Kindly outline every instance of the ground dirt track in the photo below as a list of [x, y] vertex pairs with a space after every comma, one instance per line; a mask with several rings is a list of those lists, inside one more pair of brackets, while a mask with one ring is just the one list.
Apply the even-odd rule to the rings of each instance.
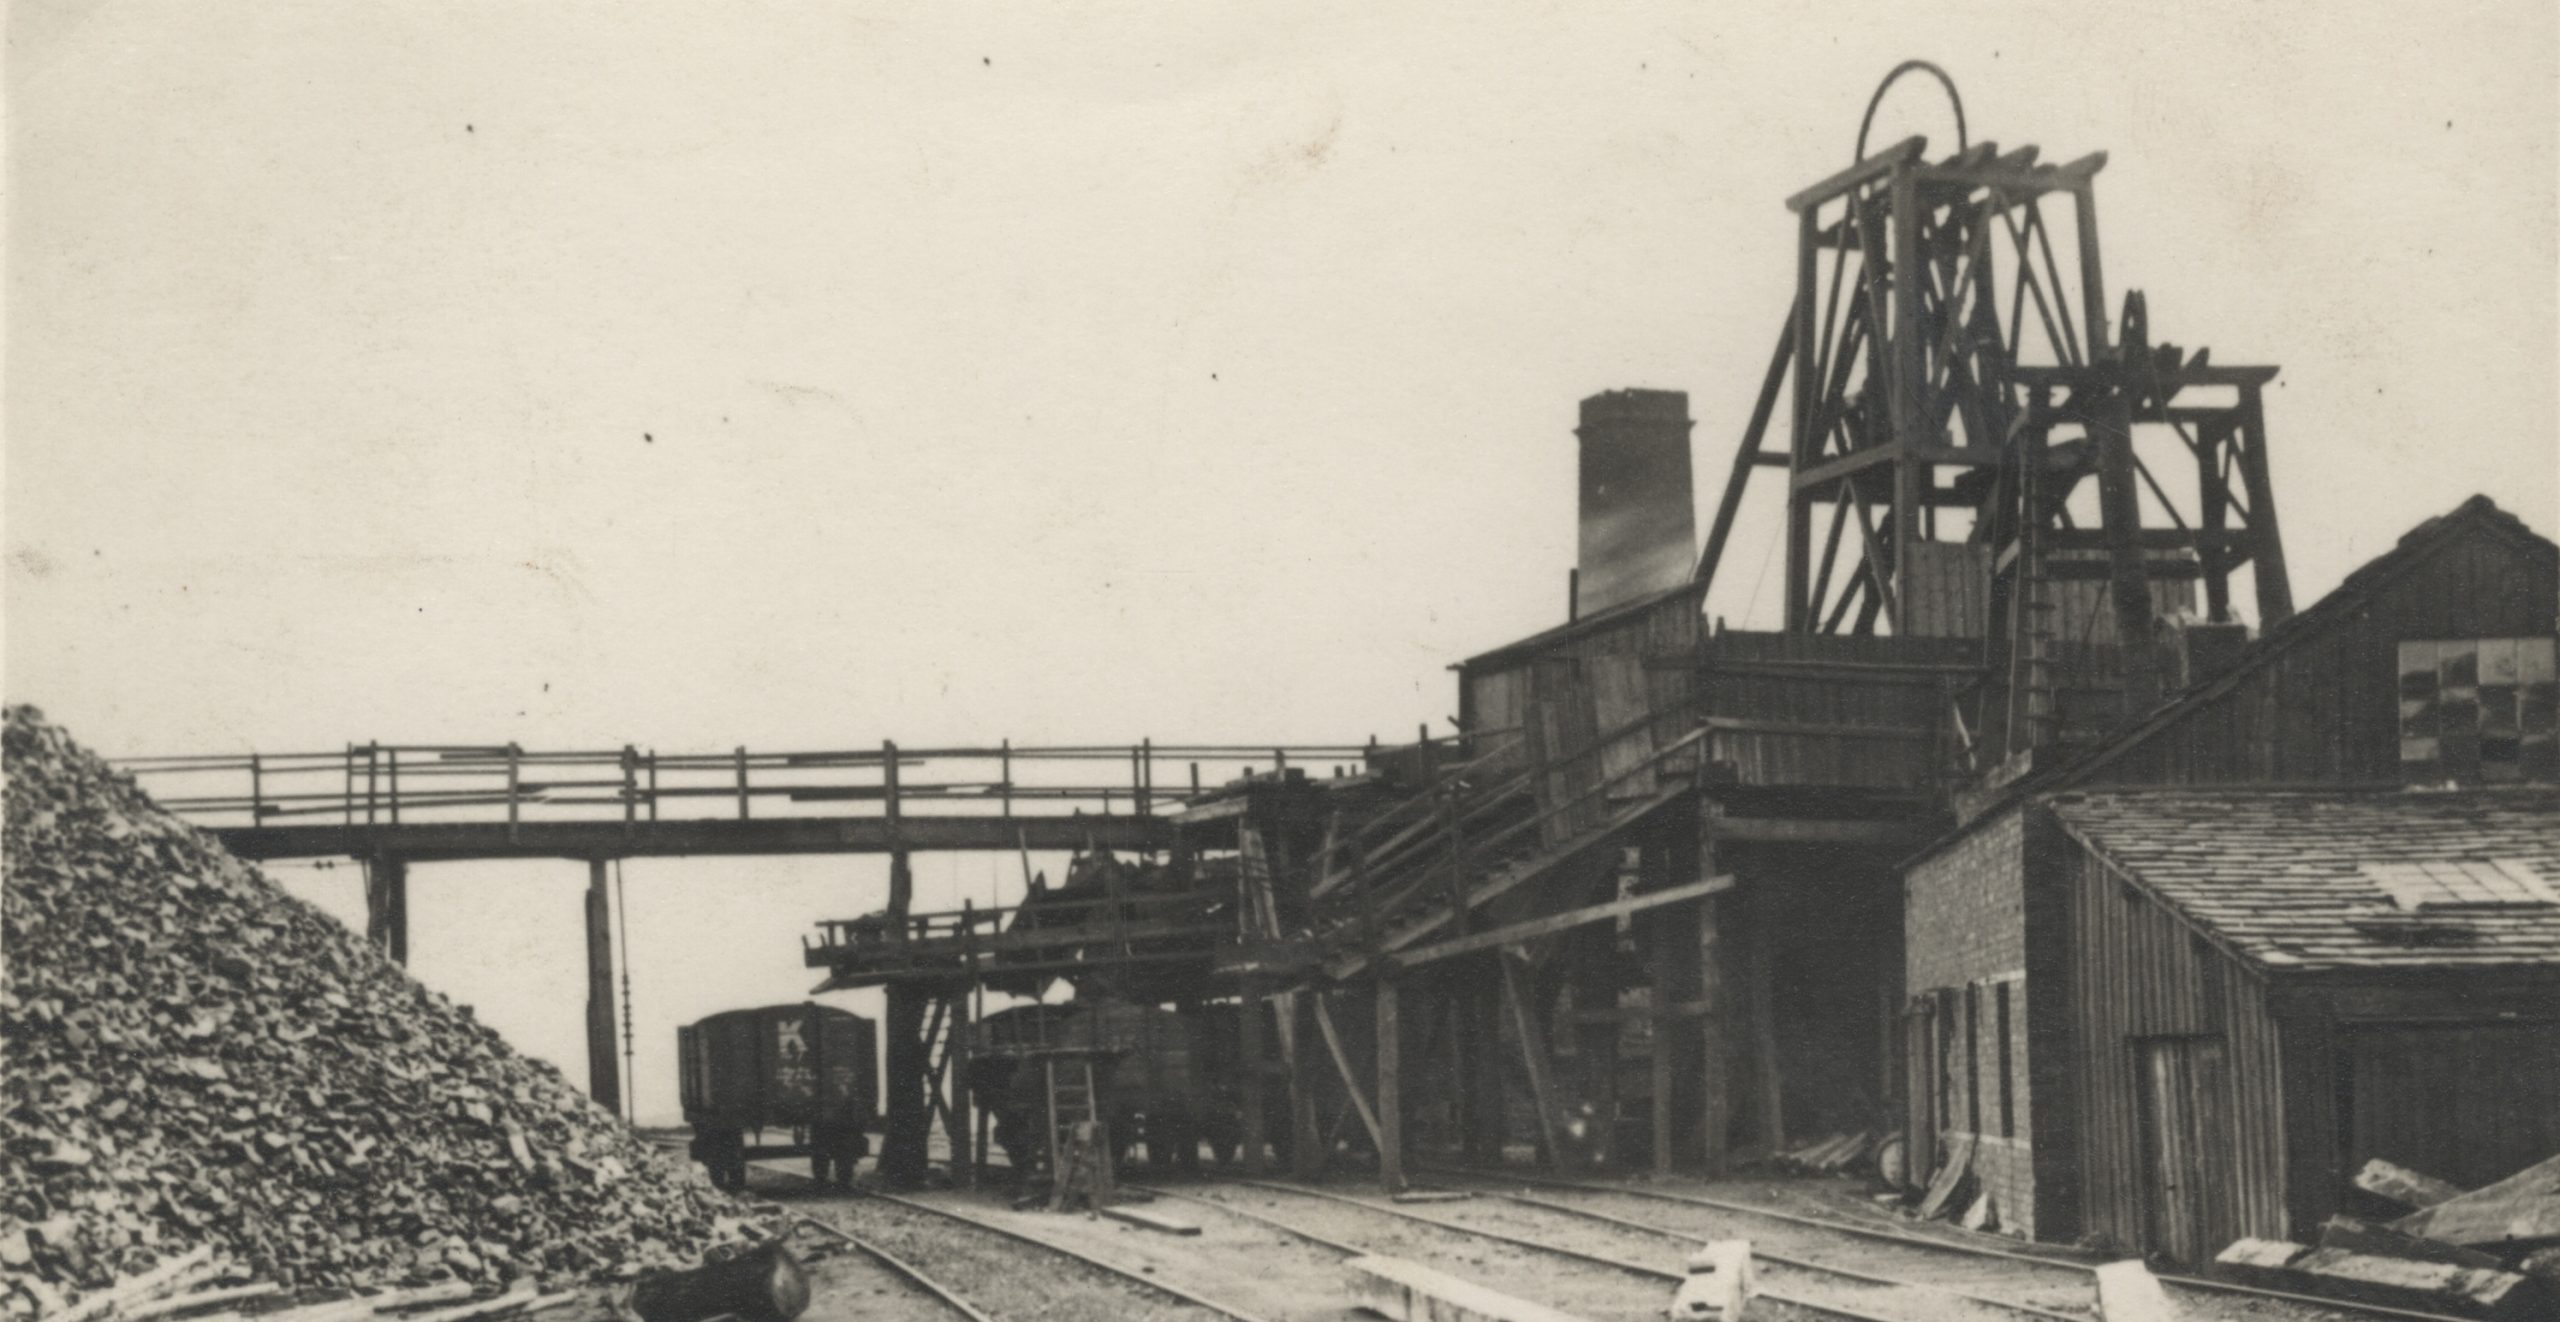
[[[1401, 1257], [1596, 1322], [1641, 1322], [1662, 1317], [1683, 1262], [1700, 1239], [1749, 1238], [1765, 1295], [1755, 1315], [1778, 1321], [1845, 1318], [1905, 1322], [2047, 1322], [2095, 1317], [2095, 1294], [2083, 1260], [2064, 1252], [1914, 1225], [1864, 1204], [1849, 1184], [1820, 1180], [1592, 1181], [1566, 1186], [1452, 1172], [1434, 1178], [1439, 1187], [1471, 1193], [1463, 1200], [1395, 1205], [1361, 1180], [1306, 1187], [1225, 1179], [1157, 1180], [1141, 1172], [1129, 1191], [1155, 1190], [1152, 1209], [1200, 1225], [1198, 1236], [1176, 1236], [1088, 1213], [1012, 1210], [1003, 1174], [984, 1190], [939, 1189], [897, 1198], [819, 1190], [788, 1163], [767, 1163], [752, 1170], [751, 1192], [895, 1256], [997, 1322], [1020, 1319], [1334, 1322], [1359, 1316], [1343, 1263], [1352, 1251]], [[813, 1261], [810, 1322], [968, 1322], [967, 1315], [872, 1256], [847, 1246]], [[2373, 1316], [2356, 1309], [2178, 1289], [2180, 1306], [2195, 1322], [2335, 1322]], [[1744, 1209], [1808, 1216], [1944, 1244], [1903, 1244], [1777, 1219]], [[830, 1238], [804, 1228], [794, 1246], [816, 1249]], [[1664, 1200], [1663, 1194], [1719, 1199], [1734, 1208]]]

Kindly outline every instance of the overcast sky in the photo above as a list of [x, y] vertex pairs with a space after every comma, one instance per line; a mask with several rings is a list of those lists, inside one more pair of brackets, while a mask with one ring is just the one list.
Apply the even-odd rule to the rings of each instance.
[[[1314, 6], [16, 2], [8, 29], [6, 687], [106, 753], [332, 747], [354, 740], [712, 748], [1013, 740], [1359, 741], [1453, 712], [1447, 663], [1560, 619], [1572, 539], [1574, 402], [1618, 385], [1690, 391], [1703, 505], [1711, 505], [1788, 298], [1794, 231], [1780, 198], [1846, 163], [1868, 92], [1898, 59], [1932, 57], [1958, 78], [1972, 134], [2067, 159], [2097, 148], [2109, 287], [2147, 290], [2154, 336], [2285, 369], [2267, 409], [2296, 598], [2309, 602], [2418, 521], [2484, 491], [2547, 535], [2560, 526], [2560, 423], [2555, 423], [2555, 19], [2551, 5], [1902, 6], [1716, 5]], [[643, 1110], [673, 1106], [662, 1039], [676, 1020], [802, 990], [794, 934], [878, 903], [876, 860], [632, 865]], [[414, 967], [539, 1053], [580, 1062], [575, 865], [422, 869]], [[1774, 622], [1773, 518], [1739, 532], [1710, 606], [1735, 624]], [[1943, 104], [1906, 83], [1877, 130], [1954, 146]], [[1014, 884], [1013, 863], [928, 859], [928, 895]], [[284, 875], [346, 913], [345, 872]]]

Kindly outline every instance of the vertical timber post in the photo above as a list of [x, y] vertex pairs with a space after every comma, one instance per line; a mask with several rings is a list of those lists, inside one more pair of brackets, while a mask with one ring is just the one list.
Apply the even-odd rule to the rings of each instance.
[[610, 923], [611, 910], [606, 859], [589, 859], [589, 882], [584, 905], [587, 958], [586, 1028], [591, 1097], [608, 1112], [621, 1113], [621, 1090], [613, 986], [614, 954]]
[[1818, 277], [1819, 206], [1808, 206], [1799, 214], [1799, 242], [1794, 323], [1794, 397], [1789, 439], [1785, 580], [1786, 597], [1783, 626], [1787, 632], [1811, 632], [1817, 622], [1811, 618], [1811, 500], [1794, 485], [1798, 476], [1814, 462], [1821, 440], [1815, 433], [1815, 416], [1823, 404], [1816, 366], [1816, 334], [1813, 315]]
[[2157, 703], [2163, 689], [2155, 640], [2154, 605], [2148, 581], [2148, 558], [2137, 537], [2141, 521], [2132, 433], [2133, 419], [2121, 387], [2084, 420], [2096, 447], [2100, 513], [2108, 557], [2108, 583], [2123, 671], [2125, 720], [2134, 720]]
[[911, 980], [892, 981], [885, 987], [885, 1069], [887, 1090], [884, 1140], [879, 1163], [880, 1177], [894, 1188], [914, 1188], [925, 1180], [931, 1109], [926, 1093], [928, 1065], [922, 1040], [927, 998], [922, 987]]
[[2267, 459], [2263, 404], [2259, 387], [2253, 384], [2242, 387], [2240, 406], [2240, 450], [2237, 457], [2249, 499], [2248, 519], [2251, 557], [2261, 629], [2283, 622], [2294, 613]]
[[2229, 581], [2230, 555], [2223, 536], [2231, 506], [2229, 494], [2223, 482], [2220, 460], [2229, 445], [2231, 426], [2219, 421], [2198, 425], [2194, 448], [2199, 508], [2199, 528], [2204, 538], [2199, 554], [2205, 568], [2204, 585], [2209, 623], [2230, 623]]
[[1871, 565], [1870, 583], [1897, 633], [1907, 632], [1912, 623], [1903, 618], [1903, 607], [1911, 586], [1911, 548], [1919, 538], [1920, 484], [1929, 470], [1920, 450], [1939, 438], [1929, 434], [1929, 367], [1921, 314], [1921, 287], [1928, 260], [1921, 247], [1921, 213], [1913, 163], [1906, 160], [1895, 167], [1889, 189], [1892, 224], [1893, 389], [1889, 410], [1899, 451], [1893, 462], [1892, 562], [1888, 569]]
[[[1566, 1077], [1574, 1081], [1570, 1094], [1558, 1089], [1560, 1108], [1568, 1097], [1593, 1107], [1597, 1134], [1577, 1157], [1583, 1164], [1595, 1166], [1616, 1161], [1615, 1142], [1622, 1098], [1619, 1075], [1621, 1023], [1615, 1016], [1619, 1008], [1620, 971], [1614, 923], [1592, 924], [1563, 936], [1559, 958], [1567, 963], [1562, 973], [1571, 990], [1574, 1019], [1557, 1035], [1573, 1043], [1573, 1063]], [[1624, 882], [1623, 868], [1610, 872], [1614, 884]], [[1612, 898], [1621, 893], [1613, 884]]]
[[405, 966], [407, 949], [407, 860], [394, 855], [378, 854], [371, 859], [366, 878], [367, 940], [395, 964]]
[[1748, 921], [1750, 947], [1748, 960], [1750, 1027], [1754, 1083], [1757, 1089], [1758, 1146], [1773, 1155], [1784, 1148], [1784, 1130], [1782, 1079], [1778, 1057], [1774, 996], [1775, 931], [1776, 921], [1771, 893], [1763, 887], [1755, 893]]
[[950, 992], [946, 1017], [943, 1079], [948, 1103], [945, 1108], [946, 1136], [954, 1183], [962, 1188], [975, 1188], [978, 1182], [971, 1141], [971, 1098], [966, 1082], [969, 1063], [968, 1047], [971, 1023], [969, 992], [965, 985]]
[[1533, 1095], [1543, 1151], [1551, 1168], [1568, 1171], [1572, 1165], [1559, 1140], [1559, 1117], [1549, 1075], [1549, 1062], [1544, 1035], [1539, 1024], [1539, 1007], [1532, 1005], [1528, 994], [1524, 992], [1514, 958], [1509, 953], [1498, 952], [1504, 1003], [1510, 1014]]
[[1465, 1150], [1469, 1162], [1499, 1166], [1503, 1160], [1507, 1113], [1506, 1077], [1502, 1059], [1500, 950], [1494, 950], [1459, 961], [1466, 967], [1453, 972], [1463, 990], [1459, 1003], [1469, 1041], [1465, 1061], [1468, 1076], [1461, 1097], [1466, 1129]]
[[1328, 1161], [1321, 1130], [1316, 1089], [1322, 1077], [1318, 1046], [1320, 1031], [1316, 1025], [1314, 998], [1321, 993], [1303, 988], [1286, 997], [1285, 1011], [1291, 1016], [1293, 1041], [1297, 1043], [1289, 1079], [1292, 1134], [1291, 1164], [1293, 1177], [1304, 1180], [1320, 1177]]
[[[1656, 1177], [1667, 1177], [1672, 1171], [1674, 1137], [1672, 1097], [1674, 1082], [1672, 1041], [1678, 1024], [1665, 995], [1670, 980], [1658, 977], [1653, 984], [1650, 1011], [1650, 1092], [1651, 1170]], [[1664, 916], [1656, 921], [1666, 925], [1673, 921]]]
[[1257, 1179], [1267, 1173], [1265, 1121], [1264, 1017], [1266, 1004], [1260, 979], [1246, 979], [1239, 1000], [1238, 1039], [1241, 1077], [1238, 1081], [1240, 1140], [1244, 1173]]
[[[1698, 1103], [1702, 1173], [1718, 1177], [1725, 1172], [1729, 1147], [1731, 1070], [1727, 1028], [1729, 999], [1724, 990], [1724, 951], [1720, 929], [1723, 900], [1711, 894], [1699, 900], [1696, 911], [1699, 973], [1699, 1042], [1701, 1073]], [[1700, 878], [1716, 874], [1718, 862], [1714, 832], [1715, 812], [1703, 803], [1698, 820], [1698, 871]]]
[[1399, 989], [1395, 979], [1381, 974], [1375, 987], [1376, 1101], [1378, 1111], [1380, 1179], [1387, 1193], [1402, 1193], [1406, 1187], [1403, 1162], [1403, 1110], [1400, 1092], [1402, 1054], [1400, 1031]]
[[[1638, 926], [1639, 946], [1644, 952], [1648, 973], [1647, 1009], [1649, 1084], [1650, 1165], [1653, 1175], [1666, 1178], [1672, 1171], [1676, 1143], [1674, 1093], [1678, 1077], [1677, 1058], [1686, 1056], [1676, 1003], [1684, 981], [1685, 960], [1693, 953], [1686, 948], [1684, 909], [1651, 914]], [[1688, 851], [1678, 833], [1686, 827], [1685, 819], [1674, 819], [1673, 830], [1649, 830], [1642, 841], [1642, 883], [1648, 890], [1679, 882], [1673, 872]]]
[[884, 741], [882, 747], [883, 812], [885, 833], [891, 848], [890, 892], [888, 905], [889, 937], [894, 941], [905, 941], [912, 902], [913, 885], [910, 859], [902, 840], [902, 808], [898, 749], [894, 741]]
[[[884, 1020], [886, 1039], [884, 1066], [887, 1088], [880, 1170], [883, 1181], [896, 1188], [918, 1188], [926, 1178], [932, 1109], [928, 1093], [930, 1064], [924, 1039], [928, 995], [924, 986], [908, 978], [886, 984]], [[913, 889], [911, 858], [902, 845], [898, 749], [893, 741], [882, 742], [883, 808], [885, 831], [891, 847], [886, 934], [891, 943], [902, 944], [908, 939]]]

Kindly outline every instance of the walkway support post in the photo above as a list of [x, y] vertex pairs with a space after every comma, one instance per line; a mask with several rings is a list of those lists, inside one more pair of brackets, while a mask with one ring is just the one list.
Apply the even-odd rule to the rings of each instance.
[[366, 881], [367, 940], [395, 964], [405, 966], [407, 950], [407, 860], [394, 855], [378, 854], [369, 860]]
[[603, 1108], [619, 1116], [622, 1110], [613, 979], [614, 955], [610, 923], [611, 910], [607, 859], [589, 859], [589, 883], [585, 898], [585, 922], [587, 957], [586, 1033], [591, 1097]]
[[928, 997], [925, 987], [911, 980], [886, 985], [885, 1044], [886, 1105], [885, 1132], [879, 1163], [880, 1176], [893, 1188], [917, 1188], [926, 1177], [932, 1108], [927, 1093], [929, 1065], [923, 1040]]

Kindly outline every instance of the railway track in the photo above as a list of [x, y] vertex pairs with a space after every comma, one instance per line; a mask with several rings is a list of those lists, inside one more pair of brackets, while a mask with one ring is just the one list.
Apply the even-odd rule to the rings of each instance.
[[[1121, 1287], [1234, 1322], [1267, 1322], [1260, 1315], [1220, 1302], [1170, 1282], [1159, 1280], [1050, 1238], [914, 1198], [873, 1190], [860, 1190], [850, 1196], [853, 1202], [883, 1203], [964, 1226], [976, 1232], [1068, 1259], [1113, 1281]], [[973, 1322], [1000, 1322], [949, 1285], [874, 1243], [814, 1217], [802, 1216], [799, 1220], [854, 1246]], [[762, 1173], [784, 1177], [801, 1184], [816, 1184], [807, 1175], [762, 1162], [749, 1163]], [[1018, 1314], [1002, 1309], [999, 1313], [1029, 1317], [1050, 1317], [1052, 1300], [1046, 1300]]]
[[863, 1253], [894, 1274], [972, 1322], [996, 1322], [993, 1318], [940, 1282], [901, 1258], [869, 1241], [815, 1218], [801, 1217], [799, 1223], [829, 1236]]
[[[2095, 1264], [2049, 1253], [1980, 1245], [1837, 1216], [1813, 1215], [1707, 1195], [1533, 1175], [1434, 1168], [1432, 1174], [1485, 1199], [1480, 1203], [1431, 1205], [1430, 1211], [1308, 1186], [1229, 1178], [1195, 1191], [1123, 1182], [1125, 1188], [1212, 1208], [1343, 1257], [1400, 1253], [1396, 1248], [1350, 1242], [1287, 1216], [1214, 1194], [1221, 1188], [1350, 1208], [1402, 1225], [1570, 1261], [1664, 1285], [1679, 1282], [1678, 1258], [1632, 1245], [1639, 1238], [1693, 1246], [1725, 1238], [1752, 1238], [1766, 1300], [1802, 1316], [1865, 1322], [1925, 1322], [1960, 1317], [2086, 1322], [2095, 1316]], [[1044, 1236], [926, 1201], [874, 1191], [862, 1197], [1071, 1260], [1130, 1289], [1239, 1322], [1261, 1322], [1254, 1314]], [[2342, 1318], [2384, 1318], [2423, 1322], [2459, 1322], [2449, 1315], [2266, 1290], [2185, 1276], [2162, 1275], [2173, 1290], [2220, 1297], [2253, 1322], [2320, 1322]], [[842, 1228], [811, 1221], [975, 1322], [997, 1322], [915, 1265]], [[2012, 1264], [2051, 1274], [2056, 1283], [2022, 1299], [1995, 1293], [1976, 1274], [1946, 1267], [1947, 1261]], [[1851, 1265], [1825, 1260], [1805, 1240], [1815, 1235], [1852, 1237], [1877, 1246], [1875, 1256]], [[1637, 1206], [1679, 1207], [1709, 1220], [1669, 1225]], [[1796, 1231], [1756, 1234], [1719, 1223], [1729, 1216]], [[803, 1173], [757, 1162], [758, 1170], [802, 1184], [812, 1183]], [[1393, 1231], [1360, 1238], [1396, 1238]]]
[[[2049, 1255], [1978, 1245], [1840, 1218], [1815, 1216], [1702, 1195], [1510, 1173], [1497, 1177], [1456, 1169], [1434, 1168], [1432, 1174], [1472, 1182], [1474, 1191], [1571, 1215], [1624, 1224], [1636, 1229], [1660, 1229], [1629, 1219], [1485, 1186], [1489, 1184], [1512, 1184], [1694, 1207], [1888, 1243], [1919, 1252], [2025, 1264], [2094, 1282], [2095, 1264]], [[2165, 1286], [2177, 1290], [2318, 1311], [2312, 1315], [2387, 1318], [2416, 1322], [2461, 1322], [2452, 1315], [2279, 1291], [2177, 1274], [2154, 1273]], [[1755, 1256], [1764, 1262], [1772, 1259], [1755, 1248]]]
[[[1772, 1265], [1781, 1280], [1760, 1289], [1758, 1297], [1803, 1316], [1859, 1322], [1928, 1322], [1963, 1316], [2033, 1317], [2042, 1322], [2089, 1322], [2087, 1313], [2066, 1313], [2003, 1301], [1974, 1298], [1921, 1285], [1802, 1261], [1755, 1254], [1765, 1276]], [[1295, 1185], [1231, 1179], [1225, 1185], [1341, 1205], [1450, 1234], [1606, 1268], [1668, 1286], [1683, 1280], [1683, 1272], [1655, 1261], [1644, 1261], [1417, 1212], [1383, 1202]], [[1265, 1210], [1240, 1205], [1235, 1200], [1150, 1186], [1146, 1191], [1203, 1205], [1258, 1222], [1350, 1257], [1385, 1251], [1372, 1246], [1350, 1243]], [[1880, 1291], [1915, 1291], [1923, 1306], [1913, 1310], [1879, 1311], [1874, 1301], [1845, 1297], [1852, 1292], [1871, 1294]], [[1641, 1231], [1658, 1237], [1704, 1241], [1647, 1227]], [[1651, 1305], [1658, 1311], [1667, 1289]]]

